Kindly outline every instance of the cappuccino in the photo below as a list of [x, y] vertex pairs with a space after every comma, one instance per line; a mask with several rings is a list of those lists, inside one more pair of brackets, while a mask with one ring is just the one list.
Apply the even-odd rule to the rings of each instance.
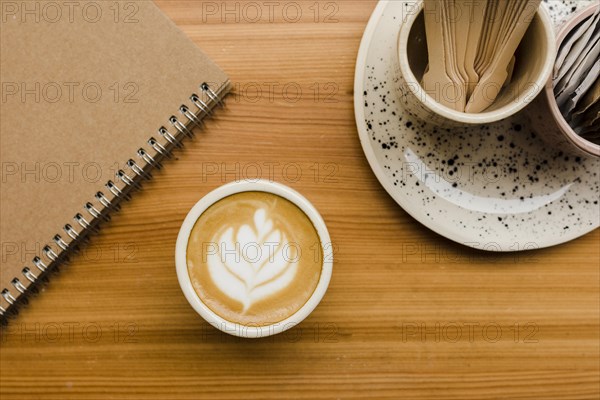
[[287, 319], [303, 307], [315, 292], [321, 276], [323, 265], [323, 250], [318, 232], [308, 216], [292, 202], [276, 194], [259, 191], [247, 191], [232, 194], [219, 200], [210, 206], [201, 214], [192, 227], [187, 244], [186, 253], [187, 271], [194, 290], [200, 300], [215, 314], [227, 321], [246, 326], [268, 326]]

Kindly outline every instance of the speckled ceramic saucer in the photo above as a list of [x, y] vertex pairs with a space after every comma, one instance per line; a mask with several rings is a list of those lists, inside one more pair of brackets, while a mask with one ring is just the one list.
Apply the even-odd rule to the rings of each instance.
[[[447, 130], [439, 129], [411, 117], [396, 100], [394, 65], [396, 46], [404, 1], [381, 1], [375, 9], [364, 34], [358, 56], [355, 78], [355, 114], [362, 147], [371, 167], [382, 185], [401, 207], [421, 223], [445, 237], [468, 246], [488, 251], [520, 251], [561, 244], [590, 232], [600, 225], [600, 161], [564, 154], [558, 149], [549, 148], [530, 127], [526, 109], [515, 117], [495, 124]], [[552, 0], [545, 4], [557, 25], [572, 13], [597, 0], [558, 1]]]

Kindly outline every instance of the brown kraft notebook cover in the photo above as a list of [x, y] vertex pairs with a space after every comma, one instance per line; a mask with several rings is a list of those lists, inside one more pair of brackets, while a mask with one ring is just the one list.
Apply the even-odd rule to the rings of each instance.
[[0, 313], [3, 320], [20, 303], [23, 296], [87, 236], [147, 174], [180, 140], [192, 135], [191, 128], [208, 115], [230, 88], [227, 76], [150, 1], [104, 2], [20, 2], [0, 0], [0, 80], [1, 84], [0, 121], [1, 202], [0, 211], [2, 255], [0, 273]]

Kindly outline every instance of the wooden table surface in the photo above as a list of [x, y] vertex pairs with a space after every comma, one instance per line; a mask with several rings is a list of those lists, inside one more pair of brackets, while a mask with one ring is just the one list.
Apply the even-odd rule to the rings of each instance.
[[[284, 398], [495, 399], [599, 399], [599, 373], [599, 231], [557, 247], [525, 253], [485, 254], [457, 245], [423, 227], [399, 207], [380, 186], [362, 153], [352, 112], [354, 67], [361, 36], [376, 2], [370, 1], [263, 2], [160, 1], [157, 5], [231, 76], [236, 93], [229, 98], [227, 111], [220, 112], [206, 131], [139, 192], [98, 236], [58, 274], [37, 298], [2, 332], [0, 386], [1, 399], [176, 399], [209, 398], [280, 399]], [[193, 311], [181, 293], [175, 273], [174, 250], [177, 232], [188, 210], [201, 196], [225, 182], [259, 177], [283, 182], [305, 194], [322, 213], [336, 247], [333, 279], [321, 304], [301, 325], [281, 335], [253, 341], [231, 337], [212, 328]], [[257, 4], [262, 19], [255, 23], [256, 11]]]

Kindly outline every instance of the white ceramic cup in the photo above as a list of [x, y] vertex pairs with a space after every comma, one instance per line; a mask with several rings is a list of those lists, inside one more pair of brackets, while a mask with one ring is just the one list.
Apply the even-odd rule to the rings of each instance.
[[[233, 182], [220, 187], [209, 193], [194, 205], [184, 220], [177, 239], [175, 257], [178, 280], [184, 294], [189, 303], [199, 315], [216, 328], [231, 335], [248, 338], [260, 338], [280, 333], [295, 326], [303, 320], [312, 312], [322, 299], [328, 287], [332, 273], [333, 261], [333, 247], [324, 221], [314, 206], [304, 197], [296, 191], [284, 185], [264, 180]], [[198, 219], [211, 205], [224, 198], [234, 194], [249, 191], [257, 191], [275, 194], [290, 201], [302, 210], [309, 218], [318, 233], [323, 253], [323, 263], [320, 278], [316, 288], [306, 303], [295, 313], [283, 321], [265, 326], [246, 326], [226, 320], [215, 313], [202, 302], [194, 289], [188, 272], [187, 259], [187, 246], [192, 229]]]
[[542, 4], [534, 17], [516, 53], [516, 62], [511, 82], [507, 87], [503, 88], [494, 102], [488, 109], [480, 113], [468, 113], [456, 111], [439, 103], [424, 90], [420, 83], [428, 63], [428, 54], [426, 42], [424, 19], [424, 2], [420, 0], [407, 7], [402, 18], [399, 34], [395, 70], [395, 75], [398, 79], [396, 86], [401, 100], [410, 114], [423, 121], [442, 127], [454, 127], [465, 125], [487, 124], [508, 118], [524, 108], [541, 92], [550, 76], [556, 56], [556, 48], [553, 27], [550, 16]]

